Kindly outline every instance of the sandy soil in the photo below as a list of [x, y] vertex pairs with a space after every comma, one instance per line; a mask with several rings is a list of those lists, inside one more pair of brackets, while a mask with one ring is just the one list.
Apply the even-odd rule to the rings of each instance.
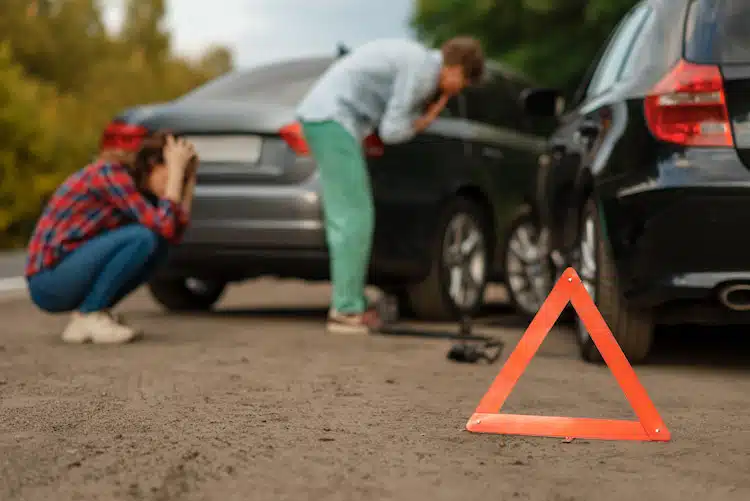
[[[330, 337], [322, 329], [327, 288], [263, 281], [232, 290], [218, 313], [196, 316], [167, 316], [142, 292], [124, 305], [131, 321], [150, 330], [144, 342], [124, 347], [65, 347], [56, 338], [66, 319], [38, 314], [24, 298], [0, 302], [0, 500], [214, 500], [454, 500], [729, 501], [750, 499], [750, 412], [750, 344], [740, 335], [715, 331], [695, 335], [682, 331], [662, 336], [662, 356], [651, 366], [637, 369], [639, 376], [671, 430], [674, 440], [668, 444], [580, 441], [567, 444], [555, 439], [474, 435], [463, 427], [501, 365], [455, 365], [444, 358], [451, 341], [416, 336]], [[588, 366], [577, 359], [572, 334], [563, 326], [550, 335], [511, 396], [505, 410], [533, 414], [628, 418], [633, 415], [607, 368]], [[519, 321], [499, 308], [485, 316], [478, 331], [504, 339], [506, 357], [523, 332]]]

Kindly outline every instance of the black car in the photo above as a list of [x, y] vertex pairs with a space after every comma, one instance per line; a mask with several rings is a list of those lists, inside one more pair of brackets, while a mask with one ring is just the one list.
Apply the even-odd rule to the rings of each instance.
[[[195, 144], [201, 158], [192, 221], [183, 244], [176, 248], [160, 275], [148, 284], [155, 298], [170, 310], [209, 309], [219, 298], [228, 283], [265, 275], [310, 280], [329, 280], [329, 262], [321, 211], [318, 174], [295, 118], [295, 107], [336, 57], [320, 57], [285, 61], [225, 75], [174, 101], [158, 105], [142, 106], [124, 111], [105, 129], [102, 148], [133, 147], [146, 130], [166, 128], [188, 136]], [[529, 208], [537, 158], [545, 144], [537, 124], [524, 115], [520, 96], [531, 82], [501, 66], [491, 65], [485, 82], [454, 98], [434, 125], [409, 143], [384, 146], [374, 134], [365, 141], [376, 207], [376, 230], [369, 282], [399, 297], [401, 311], [423, 319], [450, 319], [460, 312], [474, 312], [481, 306], [487, 281], [504, 280], [505, 261], [516, 267], [520, 261], [515, 255], [529, 252], [525, 227], [533, 222]], [[522, 306], [525, 283], [515, 280], [515, 286]]]
[[[750, 5], [746, 0], [642, 0], [622, 19], [565, 111], [557, 115], [560, 93], [540, 88], [527, 93], [525, 101], [528, 112], [560, 118], [557, 129], [551, 136], [538, 181], [538, 212], [542, 226], [549, 230], [546, 248], [559, 273], [565, 266], [575, 266], [631, 363], [644, 362], [652, 347], [655, 324], [750, 322], [750, 240], [745, 232], [750, 202]], [[580, 321], [577, 328], [581, 355], [587, 361], [601, 361], [601, 356]]]

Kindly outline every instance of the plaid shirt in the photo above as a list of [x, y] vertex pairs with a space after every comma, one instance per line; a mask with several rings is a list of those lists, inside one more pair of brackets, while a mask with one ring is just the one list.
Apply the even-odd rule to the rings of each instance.
[[139, 191], [127, 169], [123, 165], [98, 162], [87, 166], [72, 175], [56, 190], [39, 219], [29, 243], [25, 275], [28, 277], [44, 269], [52, 268], [69, 253], [92, 238], [104, 232], [127, 224], [138, 223], [148, 228], [172, 243], [178, 243], [181, 239], [189, 217], [179, 204], [165, 199], [159, 199], [153, 203]]

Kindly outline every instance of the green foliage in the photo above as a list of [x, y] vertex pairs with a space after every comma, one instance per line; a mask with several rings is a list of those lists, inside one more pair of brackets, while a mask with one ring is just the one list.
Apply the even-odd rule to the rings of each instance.
[[147, 61], [157, 63], [168, 57], [170, 46], [170, 39], [169, 35], [162, 26], [166, 11], [165, 0], [130, 0], [127, 6], [126, 15], [122, 35], [125, 42], [140, 47]]
[[62, 113], [76, 113], [76, 104], [72, 99], [59, 96], [52, 87], [33, 80], [24, 73], [23, 68], [12, 60], [9, 43], [3, 43], [0, 47], [0, 232], [3, 236], [4, 243], [16, 243], [20, 231], [28, 228], [28, 223], [38, 212], [40, 198], [54, 188], [59, 181], [61, 173], [72, 168], [70, 161], [80, 154], [75, 143], [65, 141], [65, 130], [67, 126]]
[[489, 56], [512, 65], [541, 83], [557, 86], [569, 92], [573, 90], [617, 22], [636, 2], [631, 0], [476, 0], [469, 2], [463, 0], [418, 0], [413, 24], [418, 34], [429, 43], [438, 44], [457, 34], [468, 34], [478, 37], [485, 45]]
[[170, 47], [170, 35], [164, 28], [165, 0], [129, 0], [123, 31], [115, 36], [105, 30], [98, 0], [0, 0], [0, 247], [24, 245], [44, 201], [65, 177], [91, 160], [95, 153], [103, 128], [116, 113], [129, 106], [170, 100], [211, 79], [232, 69], [232, 53], [224, 47], [212, 47], [195, 62], [174, 56]]

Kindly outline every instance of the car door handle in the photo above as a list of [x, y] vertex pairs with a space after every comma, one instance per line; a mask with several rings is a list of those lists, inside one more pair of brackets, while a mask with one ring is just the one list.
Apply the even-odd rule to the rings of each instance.
[[484, 157], [495, 159], [503, 159], [504, 155], [503, 151], [497, 148], [487, 147], [483, 147], [481, 152]]

